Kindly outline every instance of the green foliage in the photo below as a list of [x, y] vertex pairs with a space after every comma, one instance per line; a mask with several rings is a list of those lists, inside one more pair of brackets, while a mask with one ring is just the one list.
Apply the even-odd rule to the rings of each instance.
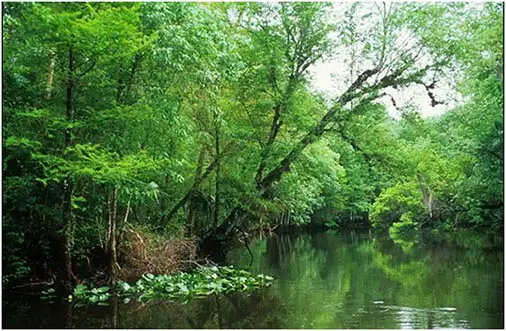
[[[372, 207], [370, 215], [371, 223], [374, 228], [386, 230], [393, 224], [397, 222], [404, 223], [408, 228], [424, 215], [424, 211], [421, 194], [418, 184], [414, 181], [404, 183], [399, 183], [383, 191], [375, 201]], [[400, 224], [395, 231], [400, 231], [404, 225]]]
[[[342, 16], [328, 3], [148, 3], [7, 3], [3, 10], [3, 183], [4, 283], [13, 285], [43, 268], [47, 277], [62, 270], [61, 249], [64, 237], [79, 270], [86, 269], [90, 252], [99, 247], [105, 251], [111, 217], [115, 215], [117, 243], [129, 222], [172, 236], [199, 237], [230, 221], [238, 209], [248, 214], [248, 227], [257, 228], [281, 223], [295, 225], [317, 223], [332, 227], [370, 223], [376, 228], [401, 233], [415, 225], [449, 231], [468, 226], [486, 232], [503, 231], [503, 50], [502, 4], [395, 4], [380, 6], [357, 3], [343, 5]], [[389, 117], [390, 110], [389, 89], [421, 89], [434, 82], [438, 101], [449, 101], [438, 94], [449, 80], [463, 96], [463, 102], [438, 118], [423, 119], [415, 107], [403, 107], [400, 121]], [[316, 92], [310, 78], [316, 63], [335, 57], [343, 59], [343, 69], [332, 97]], [[70, 190], [70, 217], [62, 203]], [[362, 82], [356, 78], [378, 69], [372, 76]], [[423, 191], [432, 193], [431, 205], [424, 201]]]
[[265, 286], [269, 286], [273, 278], [262, 274], [255, 276], [245, 270], [237, 270], [232, 267], [212, 267], [210, 268], [199, 268], [191, 273], [187, 273], [183, 272], [172, 275], [156, 275], [148, 274], [144, 275], [132, 286], [123, 282], [118, 282], [118, 290], [120, 295], [133, 296], [138, 296], [139, 301], [145, 301], [158, 299], [169, 300], [178, 300], [183, 302], [187, 302], [193, 299], [207, 296], [216, 293], [228, 293], [236, 291], [250, 291]]
[[393, 223], [391, 227], [388, 229], [389, 237], [405, 251], [411, 249], [417, 241], [418, 231], [418, 222], [413, 221], [413, 216], [411, 212], [403, 214], [398, 222]]
[[[3, 263], [5, 271], [4, 275], [2, 277], [2, 286], [8, 288], [11, 284], [16, 282], [17, 280], [21, 280], [25, 278], [29, 274], [31, 270], [29, 266], [27, 265], [27, 261], [22, 257], [22, 253], [18, 248], [18, 252], [16, 252], [3, 259]], [[19, 235], [18, 233], [15, 235]]]
[[111, 298], [112, 294], [109, 293], [110, 287], [105, 286], [98, 288], [88, 288], [86, 285], [78, 284], [74, 289], [72, 300], [76, 299], [75, 300], [75, 306], [81, 307], [89, 303], [93, 304], [102, 305], [108, 305], [107, 301]]
[[[254, 276], [249, 272], [231, 267], [200, 267], [191, 273], [181, 272], [171, 275], [159, 275], [145, 274], [133, 285], [117, 280], [115, 291], [116, 295], [121, 296], [126, 304], [134, 298], [142, 302], [153, 300], [163, 300], [178, 301], [186, 303], [194, 299], [205, 297], [212, 294], [252, 291], [261, 287], [270, 286], [272, 277], [261, 274]], [[76, 307], [82, 307], [89, 304], [108, 305], [108, 301], [113, 295], [108, 287], [91, 288], [83, 284], [79, 284], [74, 288], [73, 295], [68, 299], [74, 302]], [[42, 292], [41, 298], [45, 300], [52, 300], [56, 298], [54, 288]]]

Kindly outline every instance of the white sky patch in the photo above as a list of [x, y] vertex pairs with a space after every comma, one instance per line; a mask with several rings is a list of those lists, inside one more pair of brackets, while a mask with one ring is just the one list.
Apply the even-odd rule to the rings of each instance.
[[[410, 106], [417, 108], [423, 118], [438, 116], [455, 107], [462, 103], [462, 98], [455, 88], [455, 78], [450, 76], [437, 81], [436, 86], [431, 92], [436, 96], [436, 100], [445, 103], [432, 106], [431, 101], [424, 86], [413, 84], [408, 87], [397, 90], [390, 88], [385, 90], [389, 95], [378, 100], [386, 106], [390, 116], [398, 120], [401, 116], [399, 109]], [[323, 94], [326, 98], [329, 101], [338, 97], [350, 83], [350, 49], [342, 50], [342, 46], [330, 59], [321, 60], [315, 63], [310, 70], [312, 88], [316, 91]], [[339, 22], [344, 19], [343, 14], [351, 5], [351, 3], [334, 3], [331, 12], [330, 17]], [[368, 59], [360, 59], [361, 62], [355, 70], [355, 75], [367, 69], [373, 69], [373, 64]], [[357, 33], [367, 33], [367, 30], [373, 28], [373, 22], [368, 20], [364, 25], [364, 21], [359, 21], [359, 25], [357, 29]], [[365, 6], [357, 10], [356, 15], [358, 17], [362, 16], [372, 9]], [[399, 33], [399, 40], [405, 39], [405, 33]], [[428, 62], [426, 58], [421, 58], [423, 62]], [[393, 105], [392, 98], [395, 100], [396, 107]], [[336, 34], [333, 38], [339, 38]], [[357, 45], [361, 43], [363, 41], [358, 41]], [[370, 6], [376, 5], [374, 4], [367, 4]], [[362, 55], [358, 54], [355, 56], [359, 57]]]
[[[378, 100], [387, 107], [389, 115], [393, 118], [400, 119], [401, 115], [398, 109], [410, 105], [415, 107], [419, 110], [422, 117], [425, 118], [442, 115], [447, 111], [453, 109], [462, 103], [462, 96], [456, 91], [454, 82], [440, 80], [433, 92], [436, 97], [437, 101], [444, 101], [444, 104], [439, 104], [433, 107], [427, 92], [423, 86], [414, 84], [401, 90], [397, 90], [392, 88], [385, 89], [385, 92], [392, 96], [396, 102], [397, 108], [395, 108], [389, 96], [382, 97]], [[316, 62], [311, 71], [311, 85], [317, 91], [324, 94], [328, 100], [338, 97], [342, 93], [343, 88], [336, 78], [345, 76], [349, 70], [340, 58], [331, 60]]]

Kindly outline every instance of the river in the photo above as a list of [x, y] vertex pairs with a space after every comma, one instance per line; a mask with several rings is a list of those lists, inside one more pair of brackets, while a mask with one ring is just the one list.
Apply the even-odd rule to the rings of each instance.
[[400, 246], [383, 237], [370, 234], [346, 231], [274, 236], [250, 243], [253, 259], [245, 248], [239, 247], [229, 253], [229, 263], [256, 273], [263, 273], [275, 277], [272, 287], [261, 289], [249, 294], [236, 293], [199, 299], [187, 304], [160, 302], [144, 304], [133, 302], [126, 304], [114, 300], [108, 307], [73, 308], [65, 303], [47, 304], [35, 298], [3, 298], [3, 328], [265, 328], [307, 328], [358, 329], [437, 328], [504, 328], [503, 252], [498, 250], [466, 249], [444, 244]]

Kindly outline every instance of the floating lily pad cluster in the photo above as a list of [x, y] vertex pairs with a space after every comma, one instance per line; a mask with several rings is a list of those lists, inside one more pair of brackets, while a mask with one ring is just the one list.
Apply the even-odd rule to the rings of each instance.
[[122, 282], [118, 282], [117, 287], [119, 293], [123, 295], [128, 295], [127, 299], [131, 296], [138, 296], [139, 300], [144, 301], [155, 299], [161, 299], [176, 300], [186, 302], [194, 298], [201, 298], [214, 293], [226, 293], [240, 291], [248, 291], [261, 287], [270, 285], [273, 278], [262, 274], [255, 276], [248, 272], [243, 270], [237, 270], [230, 267], [212, 267], [210, 268], [200, 268], [192, 273], [186, 273], [182, 272], [174, 275], [154, 275], [148, 274], [144, 275], [132, 286], [127, 283]]
[[[254, 275], [247, 271], [235, 269], [231, 267], [222, 267], [200, 268], [191, 273], [182, 272], [172, 275], [159, 275], [145, 274], [133, 285], [120, 281], [116, 283], [116, 295], [126, 303], [134, 299], [141, 301], [158, 300], [168, 300], [186, 303], [195, 298], [201, 298], [216, 293], [244, 292], [271, 285], [273, 278], [262, 274]], [[73, 294], [69, 299], [74, 300], [76, 306], [82, 306], [87, 304], [108, 305], [107, 301], [113, 296], [109, 287], [91, 288], [80, 284], [75, 287]], [[49, 299], [48, 295], [54, 298], [52, 289], [51, 293], [43, 293], [42, 299]]]
[[76, 306], [84, 305], [86, 303], [94, 303], [98, 305], [108, 305], [107, 302], [111, 297], [113, 295], [109, 292], [110, 288], [106, 286], [101, 287], [97, 288], [91, 288], [91, 289], [84, 285], [78, 284], [74, 289], [74, 296], [73, 296], [76, 300]]

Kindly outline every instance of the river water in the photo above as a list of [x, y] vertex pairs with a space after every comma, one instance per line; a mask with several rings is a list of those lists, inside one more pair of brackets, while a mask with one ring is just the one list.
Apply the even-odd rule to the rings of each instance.
[[116, 301], [105, 307], [73, 308], [65, 303], [47, 304], [35, 298], [3, 298], [3, 328], [245, 328], [307, 328], [358, 329], [437, 328], [504, 328], [503, 251], [477, 249], [468, 239], [469, 249], [459, 248], [447, 244], [400, 246], [387, 239], [366, 233], [346, 232], [338, 233], [326, 232], [317, 234], [277, 235], [250, 243], [253, 259], [245, 248], [239, 247], [229, 253], [229, 262], [237, 267], [275, 277], [272, 287], [261, 289], [249, 294], [236, 293], [199, 299], [187, 304], [160, 302], [144, 304], [133, 302], [126, 304]]

